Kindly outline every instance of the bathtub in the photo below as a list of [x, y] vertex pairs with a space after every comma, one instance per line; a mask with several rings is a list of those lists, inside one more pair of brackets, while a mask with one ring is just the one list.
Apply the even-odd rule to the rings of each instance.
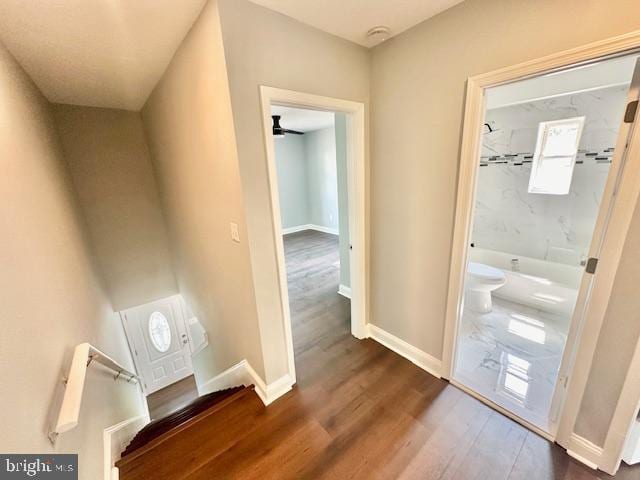
[[[578, 290], [584, 267], [553, 262], [474, 247], [469, 249], [469, 260], [498, 268], [504, 272], [506, 279], [506, 284], [493, 292], [493, 296], [535, 308], [549, 313], [566, 317], [571, 317], [576, 302]], [[518, 259], [519, 271], [512, 271], [512, 259]]]

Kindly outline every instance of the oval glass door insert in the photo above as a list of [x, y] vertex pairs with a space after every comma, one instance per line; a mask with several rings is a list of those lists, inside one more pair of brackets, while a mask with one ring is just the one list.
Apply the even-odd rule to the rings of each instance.
[[167, 351], [171, 344], [171, 331], [169, 323], [166, 317], [160, 312], [156, 311], [151, 314], [148, 323], [149, 335], [153, 345], [159, 352], [163, 353]]

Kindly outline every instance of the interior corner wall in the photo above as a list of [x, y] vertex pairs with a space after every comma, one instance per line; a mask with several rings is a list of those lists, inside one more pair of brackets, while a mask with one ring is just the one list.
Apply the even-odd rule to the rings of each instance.
[[336, 155], [335, 130], [333, 126], [312, 131], [306, 133], [304, 144], [307, 167], [307, 183], [309, 223], [313, 225], [317, 225], [327, 229], [332, 232], [338, 232], [339, 225], [338, 202], [338, 185]]
[[113, 308], [119, 311], [178, 293], [170, 256], [166, 228], [140, 114], [122, 110], [64, 105], [56, 104], [53, 108], [57, 131], [60, 137], [67, 166], [73, 180], [94, 253]]
[[285, 135], [284, 137], [276, 138], [274, 143], [278, 178], [278, 189], [280, 204], [282, 229], [297, 227], [309, 224], [309, 210], [307, 190], [307, 162], [305, 154], [305, 136], [291, 135]]
[[[209, 1], [178, 49], [162, 78], [143, 108], [142, 116], [166, 218], [176, 277], [180, 292], [209, 333], [209, 346], [194, 358], [194, 367], [197, 383], [202, 384], [243, 359], [247, 359], [256, 372], [264, 378], [265, 371], [262, 357], [260, 327], [258, 323], [236, 146], [218, 12], [217, 2]], [[230, 223], [238, 224], [240, 243], [233, 242], [230, 233]]]
[[337, 184], [339, 224], [340, 276], [340, 285], [351, 287], [350, 276], [350, 247], [349, 214], [348, 185], [349, 181], [348, 174], [347, 136], [346, 123], [346, 115], [342, 113], [335, 113], [335, 134], [337, 177]]
[[[311, 225], [318, 226], [333, 232], [339, 232], [339, 204], [338, 185], [340, 181], [346, 182], [346, 178], [339, 178], [338, 173], [335, 128], [331, 127], [306, 132], [304, 136], [289, 135], [275, 140], [275, 151], [278, 179], [278, 188], [282, 225], [282, 229]], [[346, 176], [346, 171], [340, 172]]]
[[263, 85], [362, 102], [368, 110], [369, 92], [369, 53], [366, 49], [308, 26], [245, 0], [220, 0], [220, 13], [240, 166], [258, 311], [262, 331], [266, 373], [268, 381], [274, 381], [287, 373], [286, 343], [277, 264], [273, 253], [276, 247], [271, 208], [259, 89]]
[[91, 342], [131, 370], [133, 366], [120, 321], [114, 314], [95, 271], [71, 181], [65, 167], [49, 104], [4, 47], [0, 43], [0, 152], [0, 223], [3, 232], [0, 238], [0, 315], [3, 331], [0, 337], [0, 376], [2, 380], [0, 452], [9, 453], [78, 452], [82, 478], [103, 478], [103, 430], [107, 427], [144, 413], [138, 385], [114, 381], [110, 372], [97, 368], [88, 368], [78, 426], [60, 436], [55, 447], [50, 444], [47, 435], [49, 420], [57, 416], [57, 406], [53, 400], [62, 387], [62, 374], [68, 370], [74, 347], [81, 342]]
[[[541, 0], [537, 2], [492, 0], [467, 0], [374, 48], [372, 52], [371, 210], [371, 287], [370, 302], [372, 322], [436, 358], [442, 358], [442, 351], [449, 270], [466, 79], [472, 76], [635, 30], [640, 29], [640, 3], [634, 0], [614, 0], [607, 2], [572, 0], [563, 1]], [[625, 336], [616, 339], [623, 344], [636, 340]], [[598, 386], [604, 389], [618, 388], [608, 382]], [[635, 301], [636, 295], [620, 301]], [[567, 29], [567, 25], [578, 25], [579, 28]], [[545, 33], [540, 35], [541, 24]]]

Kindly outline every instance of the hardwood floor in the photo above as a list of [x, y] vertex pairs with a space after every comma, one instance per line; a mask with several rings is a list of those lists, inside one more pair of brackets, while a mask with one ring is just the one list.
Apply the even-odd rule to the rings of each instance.
[[188, 405], [199, 397], [194, 375], [190, 375], [181, 380], [147, 396], [146, 398], [151, 420], [157, 420], [166, 416]]
[[[125, 480], [150, 478], [202, 480], [207, 479], [432, 479], [587, 480], [613, 478], [608, 475], [592, 471], [571, 459], [561, 448], [544, 440], [442, 380], [438, 380], [373, 340], [358, 341], [349, 334], [349, 302], [337, 294], [339, 275], [337, 237], [317, 232], [300, 232], [285, 237], [298, 382], [292, 391], [265, 409], [255, 395], [247, 395], [188, 430], [176, 435], [142, 466], [120, 476]], [[640, 470], [623, 466], [615, 479], [620, 480], [640, 479]]]
[[129, 443], [121, 455], [120, 459], [115, 464], [120, 470], [123, 475], [145, 463], [137, 460], [148, 452], [154, 451], [159, 445], [168, 441], [180, 432], [190, 429], [207, 417], [216, 413], [225, 408], [230, 404], [247, 395], [255, 395], [253, 386], [239, 386], [203, 395], [184, 407], [158, 420], [152, 421], [142, 428]]

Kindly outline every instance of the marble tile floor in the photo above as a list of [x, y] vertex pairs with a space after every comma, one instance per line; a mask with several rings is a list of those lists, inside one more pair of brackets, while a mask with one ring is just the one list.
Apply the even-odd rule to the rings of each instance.
[[493, 297], [493, 311], [483, 314], [464, 309], [458, 337], [456, 368], [454, 378], [462, 384], [545, 431], [549, 430], [549, 412], [564, 348], [570, 319], [557, 316], [526, 306]]

